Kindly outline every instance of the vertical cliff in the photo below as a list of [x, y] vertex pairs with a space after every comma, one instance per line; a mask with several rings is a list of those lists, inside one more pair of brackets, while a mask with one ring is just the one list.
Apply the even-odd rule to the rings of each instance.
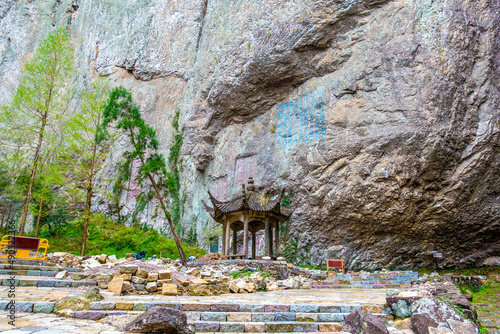
[[[73, 85], [81, 90], [93, 76], [106, 75], [112, 83], [132, 89], [148, 120], [157, 130], [167, 152], [173, 131], [170, 123], [176, 109], [180, 109], [184, 135], [182, 181], [185, 231], [194, 223], [200, 236], [210, 220], [201, 203], [210, 189], [221, 200], [237, 194], [247, 176], [254, 176], [258, 190], [294, 189], [292, 202], [296, 209], [289, 226], [288, 238], [294, 241], [293, 255], [307, 254], [313, 264], [331, 256], [344, 257], [350, 267], [423, 266], [433, 261], [426, 253], [432, 249], [443, 252], [446, 265], [479, 265], [489, 258], [500, 255], [499, 168], [500, 6], [495, 0], [354, 0], [308, 1], [249, 0], [227, 1], [214, 0], [156, 1], [77, 0], [7, 1], [0, 5], [0, 103], [5, 103], [18, 82], [24, 61], [31, 56], [38, 40], [60, 25], [67, 26], [73, 37], [78, 69]], [[126, 144], [120, 141], [109, 158], [106, 178], [114, 175], [113, 165]], [[122, 194], [122, 214], [130, 212], [134, 202], [132, 194]], [[95, 196], [95, 210], [109, 210], [105, 196]], [[162, 222], [157, 219], [150, 222], [158, 228]], [[110, 186], [103, 181], [101, 194]]]

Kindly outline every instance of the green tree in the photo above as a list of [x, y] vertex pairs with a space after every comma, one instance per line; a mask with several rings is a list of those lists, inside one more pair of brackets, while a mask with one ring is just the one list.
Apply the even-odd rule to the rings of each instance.
[[91, 217], [91, 208], [95, 177], [97, 172], [101, 169], [109, 151], [109, 144], [97, 141], [98, 130], [101, 122], [103, 112], [109, 93], [109, 84], [103, 79], [99, 79], [91, 84], [90, 88], [82, 93], [82, 99], [79, 112], [65, 124], [65, 131], [66, 145], [61, 153], [61, 163], [67, 166], [72, 173], [73, 186], [84, 190], [85, 204], [83, 218], [83, 232], [80, 250], [81, 257], [85, 254], [86, 241], [88, 234], [88, 228]]
[[11, 213], [13, 204], [22, 198], [21, 188], [19, 184], [19, 177], [26, 171], [24, 168], [26, 160], [26, 156], [17, 146], [12, 149], [7, 149], [4, 147], [2, 151], [3, 156], [0, 162], [0, 189], [2, 196], [2, 206], [0, 226], [0, 232], [4, 224], [9, 220]]
[[144, 195], [150, 199], [152, 193], [159, 199], [160, 206], [166, 217], [175, 241], [183, 263], [186, 264], [187, 260], [182, 247], [171, 218], [171, 214], [166, 205], [165, 200], [165, 192], [168, 192], [168, 184], [174, 182], [171, 174], [167, 172], [165, 160], [163, 156], [158, 151], [159, 143], [156, 137], [156, 133], [153, 128], [147, 125], [141, 116], [140, 109], [133, 103], [131, 93], [122, 87], [118, 87], [111, 91], [108, 102], [104, 110], [102, 123], [100, 128], [99, 141], [106, 139], [109, 135], [107, 128], [111, 122], [115, 123], [115, 127], [128, 136], [132, 146], [132, 151], [126, 151], [123, 155], [125, 161], [118, 167], [122, 174], [120, 182], [124, 182], [129, 180], [131, 176], [130, 169], [134, 159], [139, 159], [141, 164], [138, 172], [137, 181], [143, 190], [148, 185], [153, 188]]
[[180, 192], [180, 167], [181, 159], [180, 154], [183, 141], [183, 133], [179, 128], [179, 123], [180, 111], [176, 110], [173, 121], [171, 123], [174, 129], [173, 142], [169, 152], [168, 161], [169, 169], [171, 177], [168, 180], [168, 189], [172, 203], [172, 220], [177, 232], [182, 233], [181, 217], [182, 215], [182, 202]]
[[2, 121], [8, 123], [3, 125], [12, 135], [28, 137], [34, 145], [34, 153], [30, 163], [30, 178], [23, 208], [20, 226], [19, 235], [23, 235], [35, 179], [47, 132], [59, 122], [67, 107], [69, 99], [67, 85], [70, 80], [73, 69], [73, 52], [68, 35], [63, 28], [59, 28], [56, 32], [50, 35], [40, 43], [33, 58], [26, 63], [24, 76], [8, 107], [3, 109]]

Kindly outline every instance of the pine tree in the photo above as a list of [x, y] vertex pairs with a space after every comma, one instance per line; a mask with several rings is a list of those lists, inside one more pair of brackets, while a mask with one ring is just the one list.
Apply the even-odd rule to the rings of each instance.
[[173, 184], [172, 175], [167, 172], [165, 159], [162, 154], [158, 153], [159, 142], [156, 137], [156, 133], [153, 128], [146, 124], [141, 115], [139, 108], [133, 103], [131, 93], [122, 87], [118, 87], [111, 91], [109, 99], [103, 114], [103, 118], [100, 129], [99, 141], [106, 139], [109, 135], [107, 128], [113, 121], [116, 129], [122, 131], [129, 139], [133, 150], [124, 152], [123, 156], [126, 160], [118, 167], [122, 172], [123, 177], [121, 181], [124, 182], [130, 179], [130, 170], [133, 160], [139, 158], [141, 165], [138, 171], [137, 181], [143, 190], [148, 186], [152, 187], [152, 192], [157, 198], [168, 222], [183, 263], [186, 264], [187, 260], [171, 218], [172, 215], [168, 209], [165, 202], [165, 193], [168, 192], [168, 184]]
[[73, 52], [68, 35], [62, 27], [41, 42], [34, 57], [26, 63], [25, 74], [8, 107], [3, 110], [1, 120], [5, 123], [1, 126], [14, 136], [30, 139], [33, 146], [34, 154], [31, 159], [30, 166], [30, 178], [22, 213], [19, 235], [23, 235], [28, 211], [32, 195], [34, 183], [47, 133], [60, 119], [66, 108], [69, 99], [67, 85], [73, 71]]

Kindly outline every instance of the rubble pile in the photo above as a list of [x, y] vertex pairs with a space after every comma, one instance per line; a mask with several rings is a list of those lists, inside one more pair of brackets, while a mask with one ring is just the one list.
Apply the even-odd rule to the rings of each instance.
[[131, 253], [125, 258], [118, 259], [113, 255], [105, 255], [81, 257], [68, 253], [54, 253], [48, 259], [47, 264], [53, 266], [80, 268], [81, 272], [71, 274], [73, 280], [95, 280], [100, 289], [106, 289], [118, 295], [123, 294], [152, 294], [206, 296], [217, 295], [228, 293], [250, 293], [258, 291], [275, 291], [285, 289], [310, 289], [313, 282], [327, 277], [326, 271], [304, 269], [288, 264], [283, 260], [278, 261], [264, 260], [255, 261], [245, 260], [221, 260], [209, 254], [200, 259], [189, 262], [187, 266], [183, 266], [179, 260], [173, 260], [165, 258], [145, 260], [136, 260]]

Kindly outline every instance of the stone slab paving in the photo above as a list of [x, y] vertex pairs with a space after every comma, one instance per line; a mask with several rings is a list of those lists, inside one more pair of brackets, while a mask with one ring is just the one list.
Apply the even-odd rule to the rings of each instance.
[[4, 334], [30, 334], [34, 333], [39, 334], [89, 334], [93, 333], [100, 334], [124, 334], [125, 332], [119, 331], [114, 327], [109, 325], [89, 320], [82, 320], [70, 318], [62, 318], [52, 314], [17, 313], [16, 316], [15, 327], [9, 324], [10, 319], [7, 318], [7, 312], [0, 311], [0, 331]]
[[[272, 292], [260, 292], [248, 294], [234, 294], [206, 297], [147, 295], [136, 295], [116, 296], [103, 290], [101, 292], [105, 299], [91, 304], [91, 310], [75, 314], [75, 319], [60, 318], [52, 314], [36, 313], [28, 314], [19, 309], [17, 314], [16, 329], [10, 328], [6, 312], [0, 312], [0, 331], [7, 333], [36, 333], [44, 334], [67, 333], [88, 333], [111, 334], [123, 333], [110, 326], [97, 321], [105, 316], [138, 313], [156, 305], [171, 306], [189, 313], [190, 322], [201, 331], [208, 332], [245, 332], [260, 331], [264, 328], [266, 332], [286, 332], [289, 326], [291, 332], [328, 331], [336, 325], [329, 322], [341, 322], [346, 313], [362, 307], [374, 307], [380, 309], [385, 303], [385, 291], [354, 289], [337, 289], [305, 290], [301, 289]], [[50, 312], [54, 302], [66, 296], [83, 294], [87, 288], [76, 288], [60, 289], [52, 287], [35, 287], [17, 286], [16, 291], [16, 304], [26, 306], [26, 310], [38, 309], [42, 312]], [[0, 287], [0, 304], [8, 301], [6, 287]]]
[[[285, 290], [273, 292], [260, 292], [244, 294], [228, 294], [217, 296], [172, 296], [150, 295], [143, 296], [131, 295], [117, 297], [112, 294], [106, 293], [102, 293], [107, 301], [123, 302], [132, 301], [152, 302], [154, 301], [184, 303], [230, 304], [271, 305], [275, 306], [279, 305], [309, 304], [320, 305], [348, 304], [367, 305], [382, 305], [386, 303], [386, 294], [385, 290], [342, 289], [343, 290], [331, 289], [311, 290], [302, 289], [298, 290]], [[284, 308], [284, 312], [290, 309]], [[315, 309], [312, 305], [310, 309]], [[281, 311], [280, 308], [275, 311]]]

